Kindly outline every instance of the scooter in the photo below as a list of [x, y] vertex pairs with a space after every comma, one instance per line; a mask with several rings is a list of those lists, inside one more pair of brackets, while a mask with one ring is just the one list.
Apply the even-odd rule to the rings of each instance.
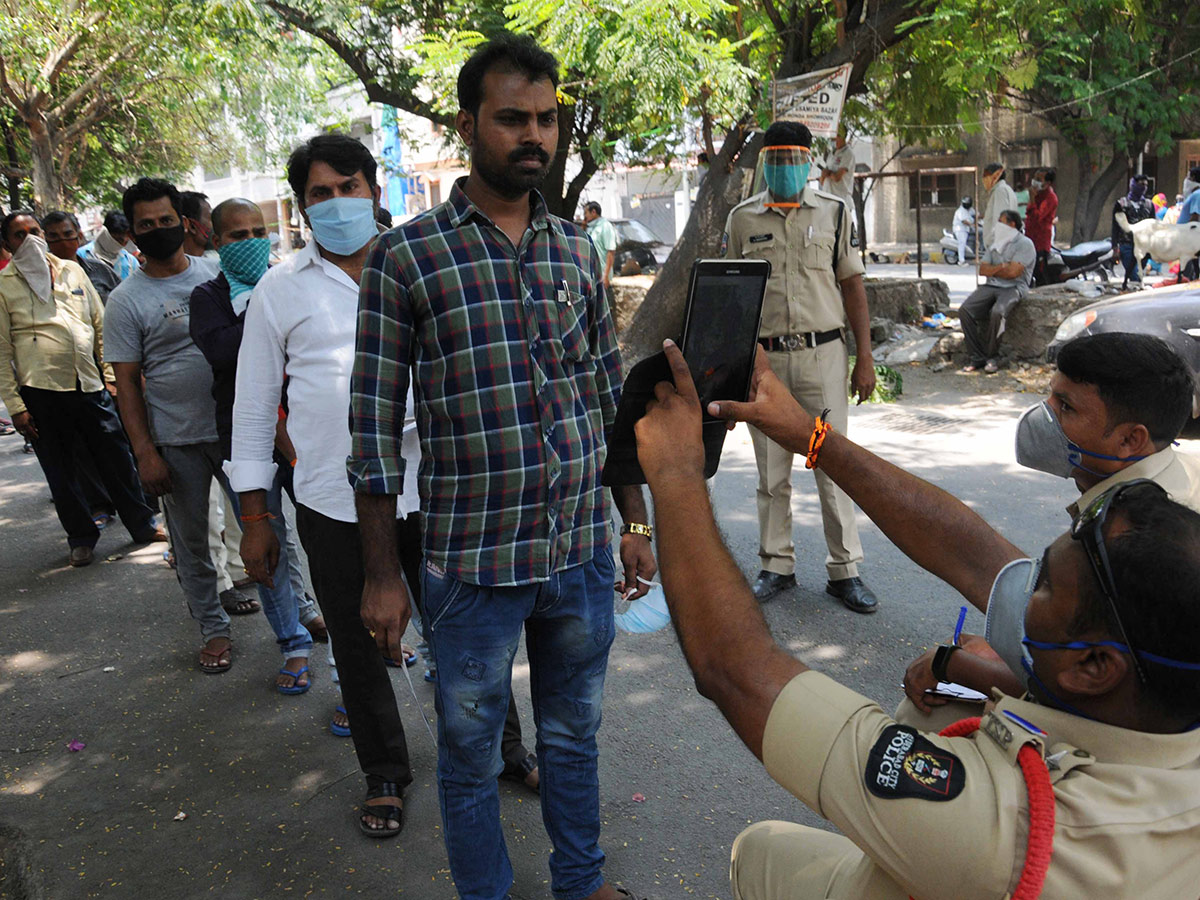
[[[939, 242], [944, 262], [949, 265], [954, 265], [959, 262], [958, 245], [958, 238], [949, 230], [943, 228], [943, 235]], [[968, 235], [966, 246], [966, 260], [974, 260], [976, 256], [975, 249], [975, 234], [973, 230]]]
[[1045, 284], [1057, 284], [1095, 272], [1102, 282], [1107, 282], [1114, 259], [1111, 243], [1107, 239], [1081, 243], [1064, 250], [1052, 246], [1045, 267]]

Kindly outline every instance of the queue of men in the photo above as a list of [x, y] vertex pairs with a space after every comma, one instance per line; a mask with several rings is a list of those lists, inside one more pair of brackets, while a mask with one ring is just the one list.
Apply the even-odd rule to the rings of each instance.
[[[405, 663], [404, 631], [415, 617], [436, 663], [437, 786], [450, 875], [466, 900], [502, 900], [513, 887], [495, 779], [509, 776], [538, 790], [550, 843], [551, 892], [561, 900], [609, 900], [637, 895], [604, 873], [597, 738], [613, 624], [613, 590], [639, 597], [660, 568], [677, 635], [700, 692], [714, 701], [775, 780], [843, 831], [840, 835], [783, 822], [757, 823], [735, 840], [730, 874], [735, 898], [1038, 896], [1180, 897], [1200, 883], [1195, 837], [1200, 824], [1200, 615], [1187, 600], [1200, 576], [1200, 466], [1171, 447], [1193, 408], [1191, 372], [1163, 341], [1133, 334], [1084, 336], [1061, 349], [1050, 395], [1018, 423], [1017, 461], [1077, 483], [1071, 529], [1036, 558], [1026, 555], [957, 499], [857, 446], [845, 436], [849, 387], [862, 402], [874, 387], [863, 285], [845, 199], [808, 187], [811, 135], [797, 123], [774, 123], [766, 134], [767, 190], [735, 209], [726, 228], [726, 255], [770, 258], [773, 267], [750, 401], [699, 406], [686, 362], [668, 341], [671, 374], [637, 426], [639, 459], [654, 502], [654, 528], [641, 489], [600, 487], [606, 435], [615, 418], [622, 370], [607, 290], [611, 269], [584, 229], [550, 214], [539, 190], [558, 148], [557, 61], [526, 37], [482, 43], [459, 73], [457, 127], [472, 164], [438, 208], [382, 233], [375, 159], [358, 140], [323, 134], [297, 147], [286, 164], [289, 184], [314, 240], [273, 268], [262, 211], [245, 199], [218, 204], [147, 177], [125, 191], [122, 211], [84, 248], [74, 219], [12, 213], [0, 225], [13, 264], [0, 274], [0, 396], [39, 456], [76, 565], [86, 565], [99, 534], [73, 460], [82, 452], [135, 542], [166, 539], [148, 499], [162, 498], [182, 594], [200, 630], [199, 671], [219, 676], [234, 665], [233, 630], [208, 541], [215, 482], [243, 531], [239, 551], [283, 656], [273, 688], [288, 696], [308, 691], [312, 640], [330, 638], [343, 698], [330, 730], [351, 737], [366, 787], [357, 825], [368, 838], [392, 838], [405, 828], [404, 793], [415, 777], [387, 666]], [[987, 613], [988, 634], [933, 650], [911, 665], [897, 716], [806, 666], [772, 640], [759, 604], [794, 584], [790, 492], [795, 453], [817, 472], [831, 594], [855, 612], [874, 612], [878, 601], [860, 577], [853, 502], [905, 553]], [[758, 461], [761, 572], [751, 588], [721, 541], [704, 480], [703, 414], [750, 425]], [[991, 324], [971, 345], [991, 361], [1013, 279], [1027, 285], [1036, 259], [1014, 207], [1003, 208], [988, 235]], [[520, 635], [527, 637], [537, 753], [524, 749], [510, 683]], [[963, 715], [927, 692], [948, 679], [992, 697]], [[101, 262], [117, 277], [105, 296], [76, 257]], [[319, 616], [299, 572], [296, 535], [307, 553]], [[122, 276], [125, 233], [142, 256]], [[844, 344], [847, 327], [859, 341], [853, 370]], [[624, 523], [614, 547], [612, 505]]]

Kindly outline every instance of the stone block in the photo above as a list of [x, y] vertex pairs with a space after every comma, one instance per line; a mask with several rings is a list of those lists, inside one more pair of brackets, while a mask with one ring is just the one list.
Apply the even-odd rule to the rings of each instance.
[[923, 317], [940, 311], [945, 313], [949, 308], [949, 292], [946, 284], [939, 279], [883, 279], [869, 278], [864, 281], [871, 316], [889, 319], [897, 323], [919, 324]]
[[1001, 354], [1009, 358], [1020, 360], [1044, 360], [1046, 348], [1052, 339], [1060, 324], [1074, 311], [1098, 300], [1093, 294], [1083, 295], [1062, 285], [1052, 285], [1033, 289], [1009, 314], [1001, 341]]

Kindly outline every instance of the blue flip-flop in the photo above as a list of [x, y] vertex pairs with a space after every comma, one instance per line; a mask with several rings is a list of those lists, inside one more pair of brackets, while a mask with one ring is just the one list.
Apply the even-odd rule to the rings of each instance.
[[[404, 658], [403, 667], [411, 667], [416, 664], [418, 657], [416, 653], [414, 655]], [[383, 659], [386, 665], [393, 668], [400, 668], [402, 664], [387, 656], [383, 656]]]
[[[347, 737], [351, 736], [351, 730], [349, 726], [343, 726], [338, 724], [335, 720], [331, 720], [329, 727], [332, 734], [339, 737]], [[339, 706], [334, 709], [335, 711], [347, 716], [346, 708]]]
[[296, 695], [305, 693], [311, 688], [311, 679], [306, 683], [302, 685], [298, 683], [300, 677], [309, 671], [309, 666], [303, 666], [300, 670], [293, 672], [285, 668], [280, 668], [279, 673], [293, 677], [294, 680], [291, 686], [276, 685], [277, 691], [283, 694], [290, 695]]

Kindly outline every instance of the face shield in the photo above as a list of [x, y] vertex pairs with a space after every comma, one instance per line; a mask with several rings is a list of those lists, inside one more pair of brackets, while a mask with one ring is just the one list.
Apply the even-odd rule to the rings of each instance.
[[812, 159], [810, 148], [798, 145], [776, 145], [763, 148], [763, 174], [770, 196], [766, 206], [797, 207], [809, 175]]

